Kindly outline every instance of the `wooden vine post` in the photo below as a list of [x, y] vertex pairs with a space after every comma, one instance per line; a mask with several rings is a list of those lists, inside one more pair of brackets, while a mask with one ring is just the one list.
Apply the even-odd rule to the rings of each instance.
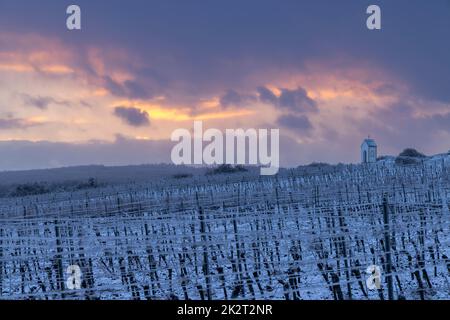
[[383, 212], [384, 228], [384, 232], [386, 251], [386, 270], [387, 276], [388, 294], [389, 300], [394, 300], [393, 286], [392, 275], [392, 265], [391, 248], [390, 241], [391, 235], [390, 237], [389, 214], [389, 207], [387, 197], [384, 197], [383, 204]]

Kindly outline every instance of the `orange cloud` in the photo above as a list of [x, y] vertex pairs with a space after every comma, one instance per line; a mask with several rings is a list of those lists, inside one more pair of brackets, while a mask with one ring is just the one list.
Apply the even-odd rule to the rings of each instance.
[[44, 72], [58, 74], [69, 74], [74, 72], [74, 71], [71, 67], [63, 65], [45, 65], [41, 67], [40, 70]]
[[202, 107], [207, 109], [216, 108], [220, 106], [220, 99], [219, 97], [215, 97], [210, 99], [204, 100], [202, 100], [199, 105]]
[[31, 66], [26, 64], [16, 63], [0, 63], [0, 70], [16, 72], [22, 73], [23, 72], [33, 72], [34, 70], [35, 69]]
[[73, 53], [59, 40], [41, 36], [36, 34], [22, 34], [18, 35], [4, 32], [0, 32], [0, 42], [5, 44], [0, 52], [0, 68], [3, 70], [18, 72], [31, 72], [36, 71], [61, 74], [70, 73], [74, 72], [72, 65], [76, 59]]
[[192, 109], [187, 107], [173, 108], [158, 105], [149, 103], [124, 100], [114, 102], [111, 107], [121, 106], [138, 108], [147, 112], [152, 120], [169, 120], [178, 122], [185, 121], [203, 120], [222, 119], [251, 115], [255, 113], [253, 110], [235, 110], [212, 112], [205, 112], [193, 115], [192, 113]]

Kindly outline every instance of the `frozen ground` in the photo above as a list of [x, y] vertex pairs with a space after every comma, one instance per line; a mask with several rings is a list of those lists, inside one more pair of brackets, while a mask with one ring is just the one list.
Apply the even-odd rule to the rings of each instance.
[[[72, 193], [57, 193], [31, 197], [3, 199], [0, 204], [0, 298], [5, 299], [367, 299], [388, 299], [388, 281], [391, 277], [394, 299], [449, 299], [450, 277], [449, 207], [450, 203], [450, 159], [442, 155], [418, 166], [400, 167], [387, 160], [372, 166], [345, 166], [338, 170], [316, 169], [312, 175], [299, 170], [288, 171], [277, 177], [262, 179], [253, 175], [193, 178], [177, 185], [160, 183], [131, 184]], [[381, 268], [381, 290], [368, 290], [366, 268], [374, 264]], [[69, 276], [65, 271], [69, 265], [78, 265], [82, 272], [80, 289], [70, 290], [66, 283]], [[386, 215], [389, 223], [382, 221]]]

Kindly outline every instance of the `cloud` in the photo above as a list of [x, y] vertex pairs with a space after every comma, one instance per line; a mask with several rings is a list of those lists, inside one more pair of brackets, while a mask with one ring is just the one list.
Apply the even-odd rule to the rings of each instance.
[[129, 139], [123, 137], [113, 142], [97, 141], [90, 141], [82, 143], [68, 143], [41, 141], [36, 142], [26, 141], [0, 141], [0, 154], [8, 154], [8, 157], [0, 157], [0, 170], [21, 170], [97, 164], [110, 165], [135, 165], [147, 163], [170, 163], [171, 141], [157, 140], [152, 140], [148, 141]]
[[264, 103], [275, 105], [279, 104], [278, 103], [278, 97], [271, 91], [265, 87], [263, 86], [261, 86], [257, 88], [257, 93], [258, 91], [260, 101]]
[[313, 128], [313, 126], [310, 120], [305, 114], [318, 112], [317, 103], [309, 97], [305, 89], [301, 87], [292, 90], [283, 88], [279, 89], [281, 93], [279, 96], [275, 95], [271, 90], [261, 85], [257, 90], [260, 102], [271, 105], [284, 112], [276, 119], [276, 124], [302, 136], [309, 135]]
[[150, 121], [148, 113], [138, 108], [118, 106], [119, 107], [115, 107], [114, 112], [115, 115], [120, 118], [126, 123], [131, 126], [135, 127], [146, 126], [150, 125]]
[[104, 79], [106, 89], [112, 94], [118, 96], [137, 99], [150, 99], [154, 96], [153, 92], [150, 88], [142, 86], [141, 84], [136, 81], [132, 80], [127, 80], [122, 83], [115, 81], [107, 75]]
[[314, 112], [318, 112], [318, 109], [316, 101], [309, 97], [306, 90], [301, 87], [292, 90], [290, 89], [280, 88], [281, 93], [280, 96], [276, 96], [272, 91], [265, 87], [262, 86], [257, 88], [259, 99], [262, 103], [270, 104], [281, 109], [284, 109], [297, 114], [301, 114]]
[[[231, 0], [218, 3], [162, 4], [156, 6], [150, 2], [138, 1], [129, 7], [126, 14], [134, 19], [131, 25], [127, 19], [117, 19], [124, 15], [122, 3], [115, 0], [109, 3], [110, 10], [95, 18], [98, 28], [92, 28], [76, 41], [69, 39], [76, 46], [73, 52], [80, 52], [84, 42], [102, 47], [115, 46], [137, 52], [149, 65], [156, 78], [175, 79], [191, 89], [196, 87], [217, 89], [217, 82], [223, 82], [221, 89], [240, 86], [251, 76], [260, 70], [284, 70], [292, 73], [305, 71], [305, 64], [308, 60], [329, 61], [335, 56], [345, 57], [340, 65], [346, 66], [362, 62], [374, 65], [380, 69], [390, 70], [404, 80], [414, 85], [413, 90], [437, 99], [441, 98], [450, 101], [450, 82], [449, 63], [450, 43], [442, 39], [449, 39], [450, 15], [447, 0], [435, 0], [432, 8], [424, 2], [403, 0], [394, 1], [383, 1], [383, 9], [390, 13], [385, 23], [389, 24], [381, 36], [369, 35], [364, 23], [365, 7], [358, 1], [324, 5], [323, 1], [308, 3], [304, 1], [292, 1], [281, 7], [277, 1], [244, 1]], [[28, 29], [40, 34], [48, 34], [67, 40], [65, 28], [54, 28], [60, 18], [54, 13], [52, 1], [41, 1], [37, 4], [27, 4], [28, 12], [23, 12], [23, 1], [3, 0], [7, 4], [0, 12], [1, 30], [23, 30], [23, 21], [27, 22]], [[102, 11], [102, 4], [91, 1], [81, 0], [81, 5], [88, 12]], [[416, 34], [416, 41], [410, 41], [407, 34]], [[405, 19], [420, 21], [412, 25], [405, 23]], [[138, 84], [147, 89], [147, 84], [138, 79]], [[28, 41], [24, 40], [20, 47], [27, 47]], [[6, 41], [0, 47], [10, 47]], [[317, 19], [325, 16], [318, 25]], [[129, 65], [134, 64], [134, 60], [128, 60]], [[118, 51], [112, 48], [111, 55]], [[108, 61], [107, 66], [116, 66]], [[208, 12], [208, 20], [203, 16]], [[217, 30], [213, 34], [207, 30]]]
[[225, 94], [221, 96], [219, 100], [220, 104], [223, 108], [226, 108], [231, 106], [236, 107], [241, 107], [246, 105], [256, 100], [254, 96], [249, 94], [241, 94], [234, 90], [230, 89], [228, 90], [227, 90]]
[[139, 83], [135, 81], [129, 80], [128, 80], [124, 82], [124, 86], [128, 95], [133, 98], [147, 99], [153, 97], [153, 93], [152, 92], [149, 88], [145, 88]]
[[72, 104], [68, 101], [64, 100], [58, 100], [52, 97], [48, 96], [38, 96], [34, 97], [30, 95], [26, 94], [21, 94], [21, 96], [25, 104], [35, 107], [39, 109], [43, 110], [47, 109], [50, 104], [61, 105], [65, 106], [69, 106]]
[[[4, 108], [20, 117], [26, 117], [37, 110], [24, 110], [22, 104], [14, 105], [9, 99], [11, 91], [70, 99], [73, 107], [48, 110], [50, 119], [64, 120], [65, 131], [74, 131], [70, 139], [111, 138], [110, 124], [105, 123], [100, 127], [68, 123], [68, 115], [82, 118], [95, 123], [97, 118], [111, 119], [111, 109], [103, 107], [107, 105], [135, 107], [149, 111], [153, 121], [164, 126], [172, 121], [191, 121], [196, 114], [220, 112], [214, 107], [194, 109], [202, 99], [216, 98], [228, 115], [257, 98], [266, 107], [273, 106], [277, 112], [260, 112], [250, 119], [248, 126], [256, 126], [262, 121], [274, 124], [278, 122], [293, 131], [297, 125], [299, 134], [309, 131], [307, 123], [313, 123], [314, 135], [307, 141], [318, 145], [307, 146], [312, 150], [324, 149], [316, 154], [316, 160], [328, 152], [330, 143], [336, 145], [333, 155], [348, 160], [355, 159], [346, 152], [368, 134], [379, 137], [381, 147], [404, 147], [410, 143], [435, 147], [430, 153], [440, 151], [448, 136], [448, 118], [441, 109], [441, 114], [429, 115], [435, 99], [450, 102], [450, 41], [442, 41], [449, 38], [450, 11], [442, 6], [443, 0], [436, 0], [432, 7], [418, 1], [383, 1], [383, 9], [390, 13], [385, 22], [390, 26], [381, 33], [368, 33], [364, 22], [365, 7], [355, 1], [324, 5], [319, 1], [306, 4], [302, 1], [290, 1], [281, 7], [277, 1], [227, 1], [210, 3], [168, 4], [155, 5], [147, 1], [138, 1], [128, 8], [126, 15], [137, 18], [131, 24], [128, 19], [117, 19], [124, 14], [122, 3], [112, 0], [108, 10], [94, 20], [98, 28], [91, 28], [80, 37], [67, 37], [67, 29], [52, 27], [60, 22], [60, 15], [55, 15], [51, 1], [27, 2], [28, 11], [23, 11], [25, 1], [5, 0], [0, 15], [0, 77], [3, 93], [0, 102]], [[25, 137], [32, 140], [40, 138], [68, 140], [66, 133], [56, 134], [52, 127], [44, 131], [36, 130]], [[417, 99], [424, 101], [422, 106], [409, 111], [390, 105], [394, 100], [408, 101]], [[51, 100], [35, 98], [28, 103], [40, 111], [53, 106]], [[103, 12], [102, 3], [80, 0], [86, 12]], [[161, 106], [162, 116], [138, 103], [151, 103]], [[93, 108], [78, 114], [78, 103], [82, 98]], [[232, 114], [223, 124], [233, 126], [241, 116]], [[4, 131], [2, 138], [23, 137], [20, 133]], [[339, 133], [324, 138], [325, 129]], [[33, 82], [33, 92], [18, 88], [26, 88]], [[130, 134], [134, 129], [134, 125], [123, 130]], [[118, 97], [126, 98], [131, 102], [115, 101]], [[415, 34], [415, 41], [411, 41], [407, 34]], [[319, 25], [316, 20], [326, 15]], [[412, 25], [404, 21], [418, 21]], [[257, 87], [268, 83], [271, 87]], [[24, 30], [33, 30], [31, 35]]]
[[257, 95], [251, 94], [243, 94], [231, 89], [227, 90], [225, 94], [220, 97], [220, 105], [225, 108], [231, 106], [244, 106], [244, 105], [258, 100], [263, 103], [269, 104], [280, 109], [293, 113], [298, 114], [313, 113], [318, 112], [317, 102], [308, 96], [308, 94], [306, 90], [300, 86], [293, 90], [284, 88], [280, 88], [281, 94], [278, 96], [274, 94], [271, 90], [263, 86], [256, 87]]
[[23, 129], [39, 125], [40, 123], [35, 122], [24, 119], [18, 118], [8, 118], [4, 119], [0, 118], [0, 130], [17, 129]]
[[436, 114], [431, 116], [427, 119], [430, 123], [433, 126], [448, 133], [450, 133], [450, 112], [442, 114]]
[[304, 135], [308, 135], [313, 128], [313, 127], [310, 121], [307, 116], [303, 115], [294, 115], [288, 114], [290, 115], [282, 115], [277, 119], [277, 123], [278, 125], [289, 129], [299, 134]]
[[[100, 141], [89, 141], [81, 143], [69, 143], [42, 141], [0, 141], [0, 154], [9, 156], [0, 158], [0, 170], [24, 170], [86, 165], [104, 165], [108, 166], [171, 163], [171, 151], [175, 143], [169, 140], [139, 140], [121, 135], [116, 135], [116, 140], [112, 142]], [[310, 158], [306, 158], [304, 150], [296, 141], [286, 136], [280, 135], [280, 165], [285, 166], [295, 166], [301, 163], [311, 162]]]
[[394, 95], [400, 91], [395, 85], [391, 84], [387, 83], [389, 84], [383, 84], [375, 88], [374, 91], [377, 94], [383, 96], [387, 96]]
[[226, 107], [233, 105], [234, 106], [240, 105], [241, 101], [242, 103], [242, 98], [240, 95], [240, 94], [233, 90], [229, 90], [220, 98], [220, 102], [221, 106]]
[[420, 105], [416, 105], [412, 102], [403, 102], [401, 103], [395, 103], [382, 109], [370, 111], [365, 118], [354, 121], [350, 115], [347, 116], [349, 120], [357, 124], [358, 131], [365, 135], [369, 134], [376, 139], [386, 152], [393, 153], [398, 153], [398, 151], [408, 147], [413, 147], [430, 154], [442, 152], [448, 149], [448, 139], [450, 136], [450, 112], [436, 113], [424, 115], [419, 111], [426, 108]]
[[92, 105], [88, 102], [84, 100], [81, 100], [79, 101], [80, 105], [81, 105], [85, 107], [92, 108]]
[[305, 89], [299, 87], [294, 90], [285, 89], [281, 89], [282, 92], [279, 98], [279, 103], [280, 107], [289, 109], [289, 110], [297, 113], [318, 112], [317, 104], [314, 100], [309, 97]]

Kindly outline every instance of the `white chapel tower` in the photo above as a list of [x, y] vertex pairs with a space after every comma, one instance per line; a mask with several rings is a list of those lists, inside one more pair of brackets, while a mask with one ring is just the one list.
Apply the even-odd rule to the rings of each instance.
[[364, 163], [375, 163], [377, 159], [377, 145], [374, 140], [369, 137], [363, 141], [361, 145], [361, 162]]

